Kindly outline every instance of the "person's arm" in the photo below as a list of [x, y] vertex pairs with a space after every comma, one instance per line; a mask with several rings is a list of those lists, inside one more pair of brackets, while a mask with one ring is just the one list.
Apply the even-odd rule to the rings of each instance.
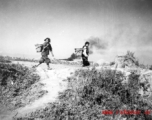
[[53, 57], [54, 57], [53, 50], [51, 45], [49, 45], [49, 49]]
[[53, 51], [51, 51], [52, 56], [54, 57]]
[[84, 47], [83, 49], [83, 53], [87, 58], [88, 56], [86, 52], [86, 47]]

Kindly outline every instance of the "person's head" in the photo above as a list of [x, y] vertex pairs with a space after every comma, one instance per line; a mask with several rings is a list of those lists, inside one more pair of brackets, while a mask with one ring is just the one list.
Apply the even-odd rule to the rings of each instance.
[[48, 43], [52, 42], [51, 41], [51, 39], [50, 38], [46, 38], [44, 41]]
[[87, 41], [86, 43], [85, 41], [85, 46], [89, 46], [90, 43]]

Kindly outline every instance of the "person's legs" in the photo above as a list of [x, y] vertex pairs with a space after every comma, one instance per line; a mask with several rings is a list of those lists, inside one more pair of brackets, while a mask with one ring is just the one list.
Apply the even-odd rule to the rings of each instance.
[[86, 64], [85, 62], [86, 66], [87, 66], [91, 65], [90, 64], [88, 60], [88, 57], [86, 57]]
[[90, 64], [88, 60], [88, 57], [85, 57], [85, 63], [84, 61], [85, 65], [85, 66], [89, 66]]
[[52, 70], [52, 67], [51, 69], [48, 62], [47, 64], [47, 68], [48, 70]]
[[82, 54], [83, 66], [83, 67], [91, 65], [90, 64], [88, 60], [88, 57], [87, 57]]
[[34, 67], [38, 67], [41, 63], [37, 64], [39, 65], [32, 66]]
[[45, 60], [47, 67], [48, 68], [46, 69], [51, 70], [50, 66], [49, 65], [51, 61], [50, 60], [47, 56]]
[[39, 64], [32, 67], [34, 68], [38, 67], [40, 64], [44, 63], [44, 59], [43, 56], [42, 56], [39, 61]]
[[82, 54], [83, 66], [83, 67], [87, 66], [87, 57], [83, 55]]
[[82, 53], [82, 58], [83, 68], [85, 65], [85, 57]]
[[35, 68], [39, 66], [41, 64], [42, 64], [40, 61], [38, 65], [34, 65], [33, 68]]

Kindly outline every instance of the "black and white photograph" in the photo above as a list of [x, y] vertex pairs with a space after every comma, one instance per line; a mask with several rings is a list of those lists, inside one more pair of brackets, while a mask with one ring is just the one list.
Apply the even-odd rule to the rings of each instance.
[[152, 120], [152, 0], [0, 0], [0, 120]]

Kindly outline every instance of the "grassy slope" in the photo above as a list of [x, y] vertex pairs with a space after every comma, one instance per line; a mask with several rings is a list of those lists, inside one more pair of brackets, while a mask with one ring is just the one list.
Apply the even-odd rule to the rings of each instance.
[[[51, 103], [44, 109], [37, 110], [37, 111], [28, 115], [27, 117], [32, 119], [37, 118], [48, 120], [99, 120], [97, 119], [106, 120], [121, 120], [122, 118], [126, 118], [129, 120], [140, 119], [145, 120], [152, 119], [150, 115], [145, 115], [144, 112], [146, 110], [150, 110], [152, 105], [151, 104], [151, 100], [141, 97], [138, 93], [138, 91], [141, 86], [139, 82], [139, 74], [134, 73], [129, 76], [129, 80], [128, 84], [122, 84], [122, 82], [125, 78], [122, 73], [116, 73], [116, 71], [108, 70], [102, 70], [98, 71], [95, 69], [90, 70], [80, 70], [76, 71], [75, 75], [68, 79], [69, 84], [69, 88], [63, 93], [61, 93], [59, 99], [61, 103]], [[31, 94], [28, 93], [34, 88], [31, 88], [35, 82], [39, 80], [36, 74], [33, 74], [34, 71], [32, 71], [27, 68], [20, 65], [15, 65], [1, 64], [0, 74], [1, 90], [1, 95], [4, 95], [0, 101], [8, 105], [8, 103], [13, 103], [11, 108], [23, 106], [29, 103], [28, 101], [32, 100], [34, 98], [26, 98], [26, 96], [35, 95], [35, 91]], [[101, 110], [109, 110], [114, 110], [112, 111], [123, 110], [129, 110], [133, 109], [140, 110], [141, 114], [137, 116], [131, 115], [115, 115], [117, 114], [109, 115], [103, 115]], [[16, 101], [22, 99], [28, 102], [19, 101], [19, 105]], [[17, 118], [22, 120], [25, 118]], [[12, 86], [11, 81], [14, 81]]]
[[0, 104], [5, 110], [0, 112], [0, 116], [6, 114], [7, 112], [8, 111], [16, 109], [20, 107], [24, 107], [26, 105], [30, 103], [36, 99], [42, 96], [47, 92], [41, 89], [43, 85], [38, 83], [39, 79], [40, 79], [38, 75], [36, 74], [35, 70], [33, 70], [19, 64], [13, 64], [9, 63], [9, 64], [4, 61], [2, 62], [4, 63], [0, 63]]
[[[80, 70], [76, 71], [74, 75], [72, 77], [68, 78], [69, 86], [69, 87], [64, 93], [60, 93], [60, 97], [59, 98], [60, 102], [58, 103], [53, 103], [49, 104], [46, 108], [38, 110], [35, 112], [28, 115], [30, 119], [34, 118], [38, 118], [46, 120], [100, 120], [121, 120], [122, 118], [126, 118], [129, 120], [133, 119], [132, 120], [141, 118], [143, 120], [147, 120], [148, 118], [152, 119], [150, 115], [145, 115], [144, 111], [146, 110], [150, 110], [152, 105], [151, 104], [151, 100], [142, 98], [138, 93], [139, 87], [140, 89], [139, 79], [139, 75], [134, 73], [133, 73], [129, 76], [129, 80], [128, 84], [122, 84], [122, 82], [125, 78], [122, 73], [110, 70], [102, 70], [98, 71], [95, 69], [91, 69], [93, 70]], [[141, 111], [141, 114], [137, 115], [138, 116], [132, 115], [119, 115], [121, 114], [106, 115], [102, 114], [102, 110], [111, 110], [114, 112], [118, 110], [132, 110], [132, 109]], [[25, 118], [20, 118], [20, 120], [22, 120]]]

